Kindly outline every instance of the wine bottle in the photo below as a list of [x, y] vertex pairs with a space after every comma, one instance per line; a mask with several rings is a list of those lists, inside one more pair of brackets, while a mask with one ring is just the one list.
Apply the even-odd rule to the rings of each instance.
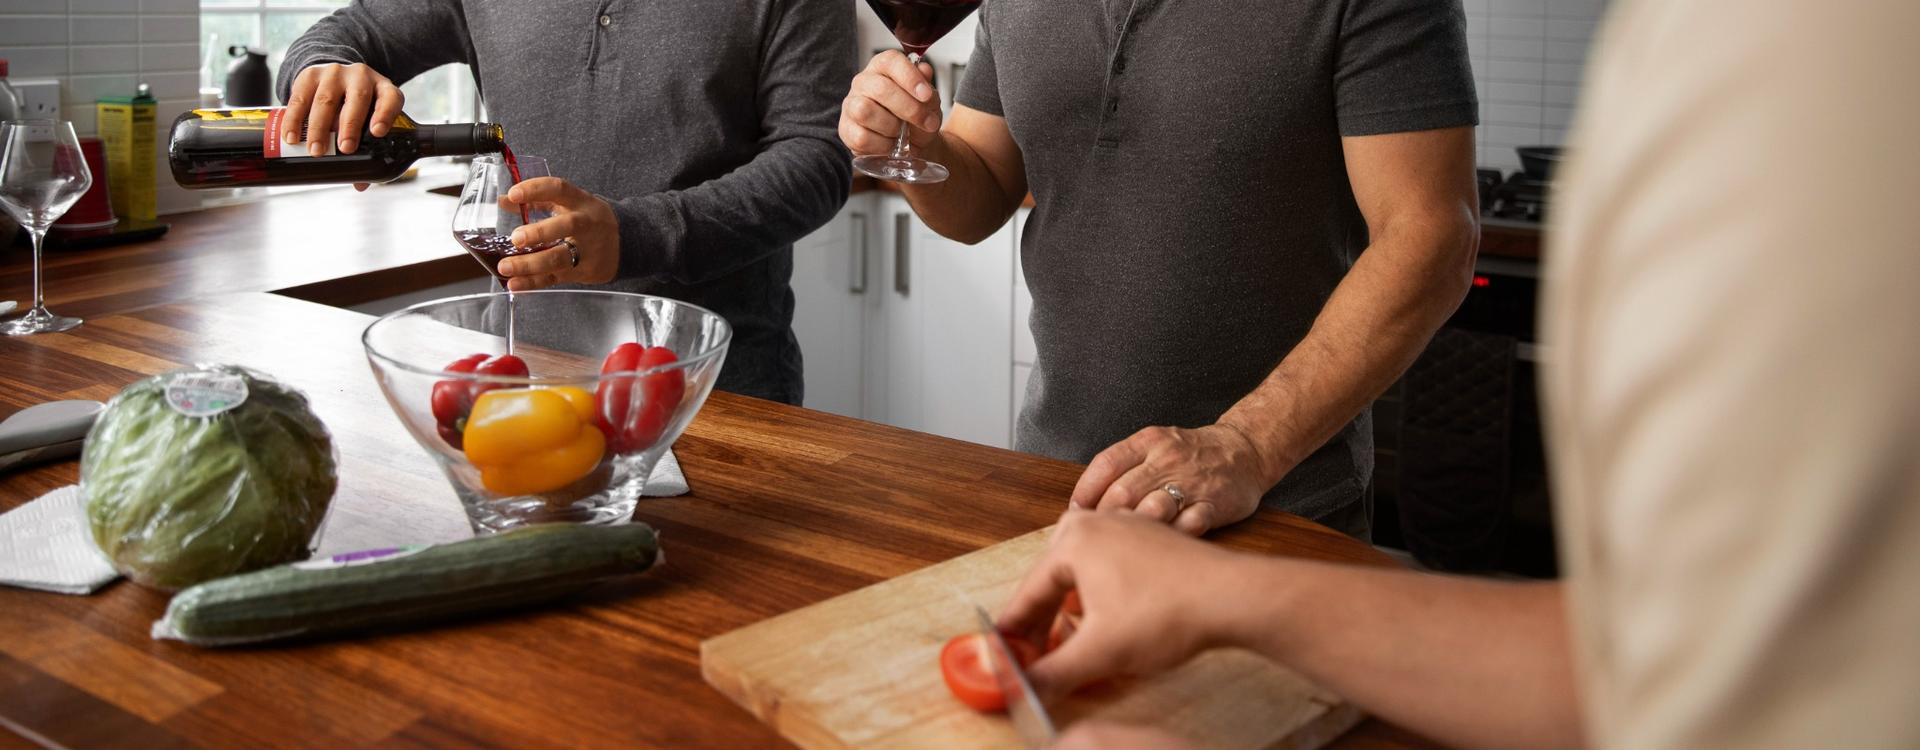
[[171, 172], [179, 186], [192, 189], [311, 184], [380, 183], [399, 178], [418, 158], [500, 152], [505, 148], [504, 131], [499, 124], [481, 123], [422, 125], [400, 114], [384, 136], [363, 135], [353, 153], [343, 155], [333, 143], [321, 156], [309, 156], [304, 142], [305, 126], [301, 126], [302, 140], [293, 144], [282, 144], [280, 133], [285, 108], [201, 109], [184, 113], [173, 123], [168, 151]]

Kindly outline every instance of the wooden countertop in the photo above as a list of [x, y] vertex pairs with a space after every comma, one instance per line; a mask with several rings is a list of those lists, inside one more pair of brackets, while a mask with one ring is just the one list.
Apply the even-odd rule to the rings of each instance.
[[[668, 562], [651, 573], [555, 608], [410, 631], [288, 646], [209, 650], [151, 640], [147, 632], [167, 597], [122, 581], [88, 598], [0, 588], [0, 726], [48, 746], [123, 747], [222, 746], [584, 746], [767, 747], [781, 744], [776, 734], [701, 681], [697, 646], [703, 639], [1051, 524], [1080, 471], [1079, 466], [717, 392], [676, 447], [694, 491], [687, 497], [643, 500], [635, 517], [662, 530]], [[95, 317], [74, 332], [0, 340], [0, 415], [52, 398], [105, 398], [136, 378], [196, 361], [234, 362], [258, 368], [303, 389], [336, 436], [342, 456], [342, 482], [329, 528], [349, 517], [406, 519], [430, 510], [458, 513], [451, 490], [428, 455], [411, 441], [378, 392], [357, 341], [367, 316], [274, 295], [251, 292]], [[1393, 564], [1368, 546], [1292, 516], [1264, 514], [1215, 536], [1220, 543], [1246, 550], [1376, 565]], [[76, 480], [72, 461], [0, 476], [0, 511]], [[1347, 748], [1431, 747], [1371, 720], [1336, 745]], [[110, 307], [113, 295], [72, 289], [70, 310], [89, 314], [82, 301]], [[327, 243], [274, 232], [258, 239], [322, 249]], [[275, 285], [296, 274], [258, 273], [248, 276]], [[0, 733], [0, 747], [21, 744]], [[284, 260], [303, 269], [311, 258]]]
[[[218, 294], [279, 291], [295, 297], [336, 305], [351, 305], [482, 276], [486, 271], [452, 240], [449, 223], [455, 199], [429, 193], [420, 181], [374, 186], [363, 194], [342, 186], [281, 195], [253, 203], [161, 217], [172, 228], [158, 240], [95, 249], [48, 251], [43, 259], [48, 304], [56, 313], [89, 318]], [[15, 300], [25, 307], [31, 300], [30, 249], [0, 244], [0, 300]]]

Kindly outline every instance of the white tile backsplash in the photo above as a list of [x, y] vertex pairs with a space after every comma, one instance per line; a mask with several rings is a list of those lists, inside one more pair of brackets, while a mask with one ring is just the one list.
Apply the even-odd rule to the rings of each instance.
[[141, 18], [140, 36], [139, 41], [146, 44], [159, 43], [188, 43], [197, 41], [200, 18], [196, 15], [148, 15]]
[[1607, 0], [1479, 0], [1462, 4], [1467, 13], [1469, 46], [1481, 105], [1481, 126], [1477, 132], [1478, 160], [1484, 168], [1519, 169], [1515, 147], [1562, 144], [1572, 115], [1591, 42], [1607, 6]]
[[0, 47], [0, 59], [9, 59], [10, 69], [10, 77], [16, 79], [58, 77], [63, 77], [68, 71], [68, 57], [65, 47], [51, 46], [47, 47]]
[[68, 42], [68, 20], [64, 14], [55, 16], [14, 16], [7, 14], [0, 14], [5, 23], [0, 23], [0, 46], [63, 44]]
[[[105, 96], [133, 95], [137, 83], [148, 82], [157, 100], [156, 141], [164, 144], [166, 128], [176, 116], [196, 105], [199, 61], [199, 0], [0, 0], [0, 57], [9, 58], [12, 78], [56, 78], [62, 82], [62, 114], [84, 136], [96, 132], [96, 99]], [[203, 195], [176, 187], [165, 168], [165, 147], [156, 149], [159, 210], [163, 213], [199, 208]]]
[[67, 48], [70, 61], [69, 72], [75, 74], [92, 74], [122, 72], [139, 70], [140, 47], [129, 45], [75, 45]]
[[144, 44], [139, 47], [139, 65], [142, 70], [196, 70], [200, 59], [200, 44], [192, 42], [176, 44]]
[[130, 43], [139, 41], [139, 17], [132, 15], [72, 15], [69, 22], [71, 44]]

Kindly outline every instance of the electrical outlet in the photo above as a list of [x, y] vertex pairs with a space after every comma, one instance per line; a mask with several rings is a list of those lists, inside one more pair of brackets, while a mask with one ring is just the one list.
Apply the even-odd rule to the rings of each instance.
[[58, 79], [46, 78], [42, 79], [16, 79], [9, 81], [20, 96], [23, 118], [44, 119], [61, 119], [61, 86]]

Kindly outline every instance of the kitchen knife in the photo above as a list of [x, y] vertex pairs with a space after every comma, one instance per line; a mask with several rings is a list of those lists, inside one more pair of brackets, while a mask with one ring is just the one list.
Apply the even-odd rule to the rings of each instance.
[[983, 641], [988, 644], [990, 666], [1006, 700], [1008, 712], [1017, 733], [1028, 748], [1045, 748], [1053, 742], [1056, 730], [1053, 722], [992, 619], [984, 609], [974, 605]]
[[68, 458], [79, 453], [88, 432], [104, 405], [99, 402], [83, 401], [61, 401], [39, 404], [22, 410], [0, 422], [0, 470], [37, 463]]

